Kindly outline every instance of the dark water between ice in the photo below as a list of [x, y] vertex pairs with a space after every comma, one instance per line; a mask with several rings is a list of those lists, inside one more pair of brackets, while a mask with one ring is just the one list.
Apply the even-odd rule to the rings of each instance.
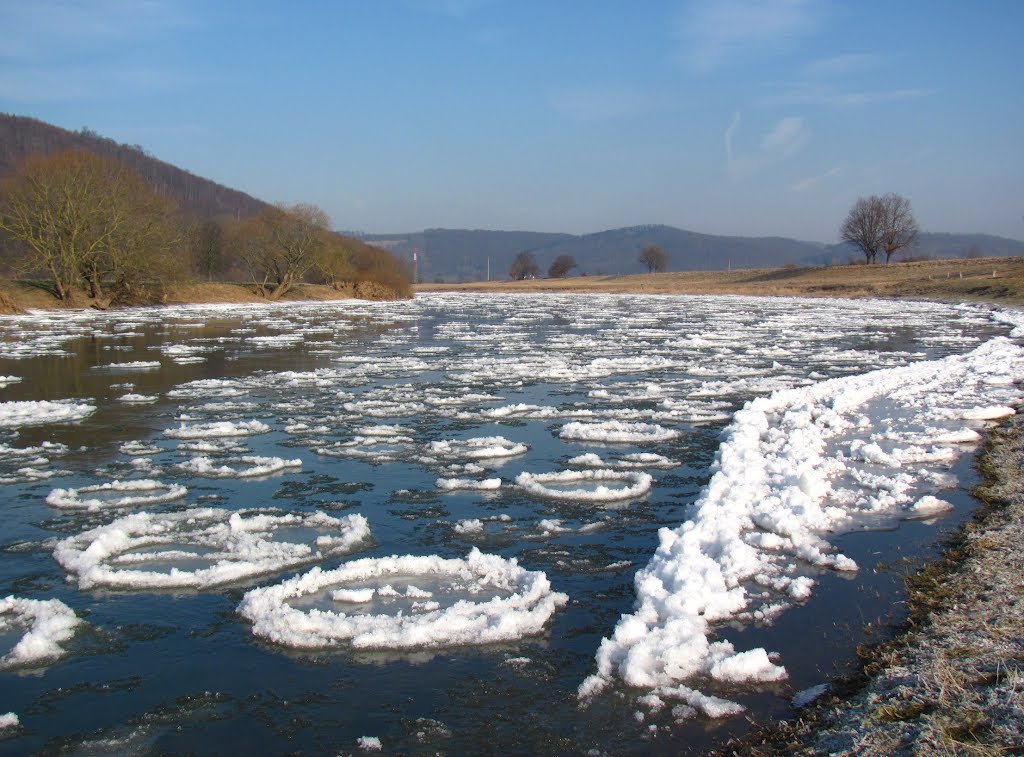
[[[59, 441], [72, 449], [50, 465], [69, 472], [43, 481], [1, 486], [0, 594], [63, 600], [87, 622], [62, 659], [42, 668], [0, 671], [0, 712], [17, 712], [22, 727], [0, 743], [3, 753], [358, 753], [360, 736], [379, 737], [385, 753], [674, 753], [704, 750], [747, 728], [744, 717], [674, 723], [668, 713], [638, 722], [631, 692], [616, 689], [581, 709], [575, 690], [593, 669], [595, 649], [634, 602], [632, 576], [654, 552], [658, 527], [679, 525], [703, 486], [729, 412], [773, 387], [840, 375], [960, 351], [1006, 329], [987, 323], [982, 314], [928, 306], [884, 321], [830, 304], [824, 321], [806, 316], [807, 304], [725, 300], [715, 307], [692, 300], [603, 298], [598, 306], [567, 297], [495, 304], [485, 299], [422, 298], [415, 304], [333, 306], [297, 311], [147, 311], [144, 316], [110, 315], [9, 319], [4, 322], [6, 344], [30, 344], [42, 334], [72, 334], [57, 347], [67, 354], [2, 358], [0, 374], [23, 379], [0, 390], [2, 401], [87, 398], [99, 409], [80, 423], [32, 426], [0, 433], [11, 448]], [[139, 476], [118, 446], [127, 441], [153, 442], [162, 451], [152, 456], [161, 480], [187, 484], [188, 502], [231, 508], [271, 506], [298, 512], [362, 513], [369, 519], [375, 544], [354, 557], [420, 553], [462, 558], [472, 547], [518, 559], [525, 568], [545, 571], [555, 588], [571, 598], [541, 636], [503, 645], [412, 652], [290, 651], [256, 638], [235, 610], [246, 588], [280, 580], [275, 575], [235, 588], [197, 592], [79, 591], [51, 556], [54, 542], [125, 513], [57, 511], [44, 502], [51, 489]], [[955, 467], [961, 487], [943, 493], [958, 509], [936, 525], [903, 522], [896, 529], [843, 535], [836, 544], [862, 566], [856, 576], [823, 574], [810, 601], [781, 615], [774, 626], [730, 631], [736, 645], [779, 651], [791, 677], [784, 685], [738, 688], [729, 694], [758, 717], [789, 715], [791, 694], [851, 669], [856, 646], [902, 614], [902, 579], [970, 511], [971, 457], [966, 454]], [[420, 443], [497, 434], [530, 447], [495, 470], [507, 483], [517, 472], [558, 470], [573, 454], [652, 451], [681, 463], [670, 470], [653, 470], [655, 489], [639, 500], [605, 506], [539, 501], [507, 486], [497, 493], [438, 491], [437, 471], [420, 464], [330, 457], [313, 453], [315, 444], [340, 440], [373, 423], [400, 424]], [[681, 401], [709, 382], [721, 383], [707, 399], [723, 418], [676, 424], [680, 438], [655, 445], [603, 447], [561, 440], [556, 431], [579, 409], [652, 408], [663, 395], [613, 405], [591, 394], [596, 388], [637, 395], [650, 382]], [[242, 440], [254, 454], [302, 458], [302, 470], [258, 480], [199, 479], [175, 471], [177, 441], [162, 435], [185, 415], [194, 420], [259, 419], [272, 431]], [[430, 393], [448, 399], [482, 392], [496, 399], [414, 409], [357, 404], [369, 397], [395, 401]], [[493, 421], [479, 410], [521, 403], [559, 408], [563, 416]], [[210, 392], [180, 396], [171, 391], [203, 379], [245, 379], [241, 393], [218, 400]], [[460, 536], [451, 524], [499, 515], [517, 528]], [[554, 518], [573, 528], [602, 521], [597, 530], [526, 538], [539, 520]], [[289, 388], [275, 375], [325, 370], [325, 386]], [[284, 429], [289, 423], [322, 418], [333, 428], [315, 441]], [[176, 364], [161, 346], [203, 345], [202, 363]], [[599, 361], [626, 358], [648, 361], [628, 369], [591, 370]], [[251, 337], [303, 333], [302, 343], [275, 345]], [[154, 404], [128, 405], [116, 400], [128, 391], [160, 398]], [[118, 371], [111, 363], [155, 360], [159, 369]], [[691, 369], [654, 359], [692, 353]], [[568, 373], [545, 376], [541, 367], [562, 360]], [[710, 337], [711, 346], [677, 344], [693, 336]]]

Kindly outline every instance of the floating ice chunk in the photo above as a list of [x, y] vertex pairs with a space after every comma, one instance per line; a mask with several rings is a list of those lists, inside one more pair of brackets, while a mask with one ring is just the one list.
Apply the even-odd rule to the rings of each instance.
[[165, 436], [181, 439], [198, 439], [255, 435], [266, 433], [271, 429], [268, 425], [256, 420], [239, 422], [225, 421], [218, 421], [188, 425], [182, 422], [177, 429], [168, 429], [163, 432]]
[[526, 453], [528, 449], [525, 444], [513, 442], [501, 436], [489, 436], [472, 438], [464, 440], [437, 441], [429, 443], [427, 448], [428, 454], [445, 457], [460, 457], [478, 460], [485, 459], [512, 457]]
[[[598, 469], [581, 471], [571, 470], [544, 474], [520, 473], [515, 480], [516, 484], [534, 496], [562, 500], [593, 502], [615, 501], [643, 496], [650, 491], [653, 481], [649, 473]], [[573, 484], [588, 484], [588, 488], [577, 487], [569, 488]], [[606, 482], [612, 482], [618, 486], [607, 486]]]
[[10, 651], [0, 659], [0, 669], [38, 664], [56, 659], [64, 655], [66, 650], [60, 645], [72, 638], [78, 625], [82, 622], [68, 606], [56, 599], [42, 600], [20, 599], [10, 595], [0, 600], [0, 633], [7, 633], [25, 628], [23, 635]]
[[794, 707], [798, 708], [802, 708], [816, 700], [826, 693], [830, 687], [828, 683], [823, 683], [802, 690], [794, 695], [791, 701]]
[[436, 481], [436, 486], [441, 489], [446, 491], [467, 490], [480, 490], [491, 491], [500, 489], [501, 485], [501, 478], [492, 478], [480, 480], [476, 479], [458, 478], [438, 478]]
[[155, 395], [148, 395], [133, 393], [128, 393], [117, 398], [119, 402], [130, 404], [151, 404], [156, 402], [159, 400], [159, 396]]
[[131, 456], [148, 456], [160, 453], [164, 450], [154, 445], [137, 440], [131, 440], [120, 445], [119, 449], [121, 453]]
[[606, 443], [639, 443], [665, 441], [679, 437], [679, 431], [664, 428], [656, 424], [622, 422], [614, 420], [594, 423], [570, 422], [561, 429], [559, 436], [565, 439]]
[[678, 466], [679, 462], [655, 453], [639, 453], [627, 454], [615, 459], [605, 460], [595, 453], [587, 453], [571, 458], [567, 461], [569, 465], [599, 468], [673, 468]]
[[924, 519], [943, 513], [948, 512], [954, 509], [954, 505], [947, 501], [938, 498], [932, 495], [926, 495], [915, 502], [909, 511], [909, 517]]
[[453, 529], [456, 533], [465, 535], [468, 534], [476, 534], [483, 533], [484, 529], [484, 523], [479, 519], [464, 519], [454, 524]]
[[[465, 559], [444, 559], [438, 556], [398, 556], [352, 560], [335, 569], [326, 571], [316, 567], [306, 573], [273, 586], [257, 588], [246, 593], [237, 611], [253, 623], [253, 633], [283, 645], [298, 648], [331, 647], [346, 643], [361, 649], [403, 649], [432, 648], [505, 642], [540, 634], [554, 612], [568, 602], [567, 595], [553, 591], [544, 573], [522, 569], [515, 560], [481, 553], [475, 547]], [[427, 603], [401, 594], [384, 596], [377, 592], [372, 606], [358, 614], [347, 604], [343, 612], [332, 608], [331, 591], [385, 587], [414, 581], [418, 590], [431, 592], [433, 600]]]
[[72, 423], [80, 421], [95, 412], [97, 406], [72, 400], [43, 401], [14, 401], [0, 403], [0, 428], [16, 428], [61, 423]]
[[351, 552], [370, 537], [367, 519], [358, 513], [337, 518], [318, 512], [304, 516], [272, 509], [232, 511], [215, 508], [197, 508], [168, 514], [136, 513], [58, 542], [53, 555], [63, 568], [76, 576], [80, 588], [105, 587], [124, 589], [207, 589], [247, 580]]
[[357, 739], [357, 744], [360, 749], [364, 751], [382, 751], [382, 744], [379, 737], [367, 736], [362, 736]]
[[1008, 406], [981, 406], [968, 409], [962, 413], [962, 417], [967, 420], [993, 420], [1014, 415], [1017, 411], [1013, 408]]
[[130, 361], [128, 362], [116, 363], [104, 365], [99, 365], [93, 366], [93, 370], [126, 371], [148, 371], [160, 368], [160, 361]]
[[185, 497], [187, 493], [187, 488], [179, 484], [166, 484], [151, 478], [125, 481], [114, 481], [107, 483], [76, 488], [60, 488], [52, 490], [46, 497], [46, 503], [54, 507], [65, 509], [85, 509], [91, 511], [135, 507], [172, 501]]
[[16, 728], [21, 724], [18, 715], [13, 712], [9, 712], [4, 714], [0, 714], [0, 731], [8, 730]]
[[0, 388], [2, 388], [12, 384], [21, 382], [23, 380], [22, 377], [15, 376], [11, 375], [12, 376], [0, 376]]
[[274, 456], [265, 456], [243, 455], [236, 458], [230, 458], [227, 462], [238, 464], [234, 467], [230, 465], [219, 465], [211, 458], [207, 456], [197, 456], [176, 466], [187, 472], [207, 478], [245, 478], [267, 476], [289, 469], [301, 468], [302, 462], [300, 458], [286, 459]]

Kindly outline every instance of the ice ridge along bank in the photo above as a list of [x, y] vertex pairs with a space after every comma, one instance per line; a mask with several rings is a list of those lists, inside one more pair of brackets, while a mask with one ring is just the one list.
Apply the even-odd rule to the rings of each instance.
[[603, 640], [596, 655], [597, 671], [583, 682], [578, 693], [588, 699], [618, 678], [629, 685], [654, 690], [644, 701], [655, 708], [674, 698], [711, 717], [739, 712], [740, 706], [682, 685], [698, 677], [726, 683], [778, 681], [786, 677], [785, 667], [762, 647], [738, 652], [727, 639], [713, 641], [718, 627], [728, 620], [765, 620], [810, 595], [814, 583], [807, 565], [852, 572], [857, 564], [830, 548], [826, 535], [885, 517], [928, 517], [948, 505], [930, 493], [949, 484], [930, 464], [949, 462], [959, 455], [956, 445], [979, 438], [970, 425], [1015, 412], [1008, 404], [1019, 400], [1018, 382], [1024, 379], [1024, 349], [1000, 336], [963, 355], [824, 381], [810, 386], [783, 390], [752, 401], [736, 413], [717, 454], [712, 477], [695, 504], [694, 518], [675, 529], [661, 528], [656, 555], [634, 576], [637, 598], [634, 613], [622, 616], [610, 637]]

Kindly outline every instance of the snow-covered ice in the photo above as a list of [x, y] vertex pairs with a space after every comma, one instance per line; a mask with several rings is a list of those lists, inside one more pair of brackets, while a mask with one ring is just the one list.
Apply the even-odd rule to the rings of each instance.
[[[317, 568], [276, 585], [249, 590], [237, 611], [253, 623], [253, 633], [286, 646], [301, 648], [329, 647], [344, 644], [363, 649], [413, 649], [485, 644], [510, 641], [540, 634], [556, 610], [569, 601], [567, 595], [553, 591], [544, 572], [524, 570], [515, 560], [484, 554], [474, 548], [465, 559], [445, 559], [438, 556], [398, 556], [352, 560], [333, 570]], [[352, 608], [354, 601], [363, 606], [360, 613]]]
[[235, 511], [216, 508], [196, 508], [170, 514], [136, 513], [60, 541], [54, 551], [55, 560], [75, 577], [80, 588], [102, 587], [137, 590], [160, 589], [207, 589], [248, 580], [350, 552], [368, 541], [371, 533], [366, 518], [358, 513], [336, 518], [320, 512], [304, 515], [264, 509]]
[[[1024, 379], [1024, 350], [1004, 338], [996, 338], [968, 353], [818, 383], [808, 387], [786, 390], [752, 401], [735, 415], [716, 457], [713, 477], [697, 501], [694, 518], [675, 529], [661, 528], [659, 547], [648, 565], [635, 575], [636, 609], [622, 618], [597, 652], [597, 671], [580, 685], [580, 697], [591, 697], [617, 678], [634, 686], [666, 692], [699, 675], [730, 683], [778, 681], [786, 676], [785, 669], [762, 648], [737, 651], [728, 640], [713, 641], [719, 623], [735, 618], [770, 619], [784, 607], [808, 597], [814, 584], [801, 568], [805, 564], [839, 570], [856, 570], [854, 562], [831, 549], [826, 535], [849, 528], [857, 519], [885, 512], [915, 511], [914, 502], [933, 513], [939, 500], [918, 499], [913, 492], [923, 483], [912, 470], [901, 469], [895, 456], [878, 446], [879, 455], [849, 454], [850, 448], [861, 444], [862, 420], [873, 405], [883, 406], [893, 428], [931, 428], [949, 417], [958, 422], [1004, 377], [1011, 383]], [[851, 486], [859, 473], [876, 477], [878, 484], [872, 489]], [[879, 434], [872, 444], [894, 443]]]
[[187, 487], [174, 483], [167, 484], [154, 479], [135, 479], [137, 480], [116, 481], [76, 488], [60, 488], [52, 490], [46, 497], [47, 504], [61, 509], [84, 509], [92, 511], [146, 506], [181, 499], [187, 495]]
[[14, 647], [0, 658], [0, 669], [37, 665], [55, 660], [67, 653], [62, 645], [71, 639], [82, 622], [68, 606], [56, 599], [40, 600], [18, 598], [12, 595], [0, 599], [0, 633], [23, 632]]

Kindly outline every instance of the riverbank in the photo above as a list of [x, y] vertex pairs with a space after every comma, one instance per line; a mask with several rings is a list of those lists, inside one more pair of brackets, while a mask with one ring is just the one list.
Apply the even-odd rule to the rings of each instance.
[[458, 284], [423, 283], [414, 287], [417, 292], [457, 291], [482, 292], [575, 292], [659, 294], [737, 294], [759, 296], [872, 297], [923, 299], [947, 301], [988, 301], [1006, 304], [1024, 304], [1024, 258], [985, 258], [901, 263], [810, 268], [752, 269], [732, 271], [700, 271], [612, 276], [581, 276], [558, 279], [535, 279], [523, 281], [495, 281]]
[[[193, 281], [189, 282], [176, 282], [140, 299], [138, 305], [218, 304], [223, 303], [264, 303], [269, 301], [255, 292], [252, 286], [246, 283]], [[326, 285], [302, 283], [296, 285], [282, 297], [279, 301], [332, 301], [349, 299], [384, 300], [402, 299], [406, 295], [380, 282], [365, 281], [337, 288]], [[0, 313], [15, 313], [33, 310], [58, 309], [68, 307], [88, 307], [90, 302], [84, 296], [68, 305], [56, 299], [50, 291], [37, 283], [15, 280], [0, 280]]]
[[861, 652], [862, 669], [856, 677], [835, 683], [793, 720], [770, 724], [723, 748], [718, 754], [733, 755], [823, 754], [902, 755], [1020, 753], [1024, 740], [1024, 556], [1020, 549], [1024, 534], [1024, 419], [1018, 416], [992, 432], [977, 462], [984, 481], [974, 492], [981, 502], [978, 512], [951, 543], [940, 560], [925, 567], [909, 579], [909, 617], [906, 626], [893, 639]]

